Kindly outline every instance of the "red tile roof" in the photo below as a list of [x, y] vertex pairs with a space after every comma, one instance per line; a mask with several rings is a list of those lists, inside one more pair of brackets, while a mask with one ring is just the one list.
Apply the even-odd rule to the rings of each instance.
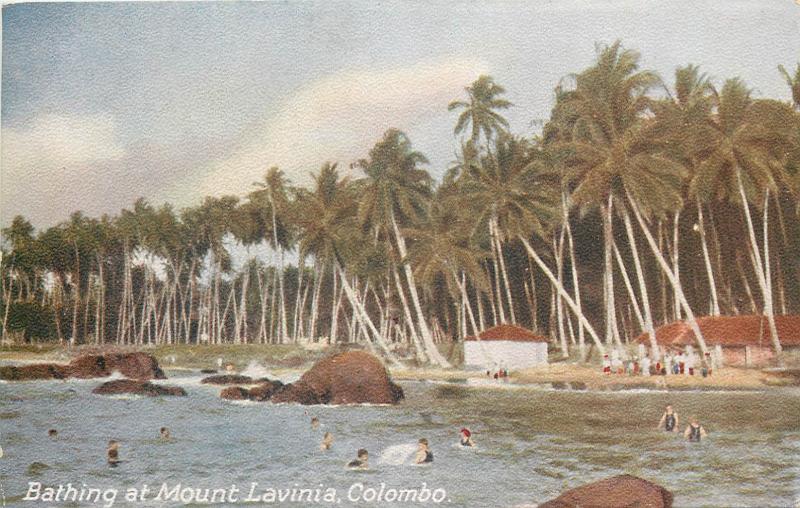
[[[765, 316], [753, 315], [742, 316], [711, 316], [696, 318], [707, 345], [712, 346], [717, 344], [728, 347], [759, 346], [771, 347], [772, 343], [768, 322]], [[658, 344], [666, 346], [683, 346], [697, 343], [694, 334], [686, 322], [678, 321], [656, 328], [656, 339]], [[782, 346], [800, 346], [800, 315], [781, 315], [775, 317], [777, 331]], [[643, 333], [635, 341], [647, 344], [649, 340], [649, 334]]]
[[485, 341], [512, 341], [535, 342], [548, 342], [548, 338], [535, 334], [534, 332], [518, 326], [505, 324], [489, 328], [478, 334], [479, 339], [475, 336], [468, 336], [463, 340], [470, 341], [474, 341], [478, 340]]

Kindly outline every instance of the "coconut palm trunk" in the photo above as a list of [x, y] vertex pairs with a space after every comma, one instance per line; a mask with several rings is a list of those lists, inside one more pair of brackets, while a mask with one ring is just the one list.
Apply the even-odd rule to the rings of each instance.
[[[570, 260], [572, 279], [573, 284], [574, 298], [578, 312], [582, 313], [582, 308], [578, 273], [576, 260], [574, 243], [569, 216], [569, 211], [566, 194], [562, 192], [562, 210], [564, 218], [564, 227], [566, 231]], [[578, 343], [581, 362], [585, 362], [586, 356], [584, 326], [578, 321]]]
[[605, 338], [607, 344], [615, 343], [619, 346], [622, 346], [617, 325], [617, 314], [614, 285], [612, 253], [613, 237], [613, 195], [609, 195], [607, 205], [602, 208], [603, 220], [604, 244], [604, 270], [605, 282], [604, 286], [605, 292], [604, 296], [605, 308]]
[[645, 328], [644, 319], [639, 305], [637, 296], [630, 281], [625, 264], [618, 247], [616, 240], [613, 245], [613, 252], [627, 291], [629, 296], [630, 302], [639, 325], [643, 331]]
[[756, 238], [752, 219], [741, 176], [741, 170], [737, 169], [736, 173], [739, 192], [746, 218], [751, 248], [751, 256], [759, 285], [762, 292], [764, 303], [764, 313], [767, 318], [775, 354], [779, 364], [783, 364], [782, 349], [774, 317], [771, 284], [768, 280], [769, 275], [768, 242], [768, 206], [769, 190], [765, 194], [765, 206], [763, 223], [764, 233], [764, 245], [766, 262], [762, 263], [760, 251]]
[[707, 346], [693, 312], [674, 273], [673, 273], [662, 252], [660, 251], [635, 202], [629, 196], [630, 205], [635, 217], [641, 228], [654, 255], [677, 295], [680, 303], [686, 315], [686, 319], [703, 353], [708, 352]]
[[711, 300], [711, 315], [716, 316], [720, 315], [719, 299], [718, 297], [715, 279], [711, 263], [709, 252], [705, 227], [704, 217], [702, 205], [698, 199], [696, 202], [698, 218], [698, 225], [701, 241], [701, 245], [709, 287]]
[[[415, 309], [423, 343], [425, 347], [428, 358], [435, 364], [445, 368], [451, 367], [449, 363], [439, 351], [433, 340], [427, 321], [421, 306], [412, 270], [408, 263], [403, 263], [403, 266], [407, 281], [412, 302]], [[391, 221], [401, 259], [406, 259], [407, 255], [405, 240], [398, 226], [395, 215], [392, 209], [391, 216]]]
[[605, 353], [605, 347], [589, 321], [579, 309], [575, 302], [563, 286], [559, 284], [557, 279], [528, 241], [522, 236], [518, 236], [528, 254], [535, 262], [571, 309], [590, 335], [601, 355]]
[[410, 331], [412, 341], [420, 361], [424, 363], [429, 362], [429, 359], [416, 331], [414, 325], [412, 316], [397, 268], [393, 266], [392, 270], [397, 292], [401, 302], [401, 306], [403, 307], [404, 315]]
[[388, 361], [392, 364], [399, 365], [399, 360], [389, 348], [384, 339], [372, 321], [357, 294], [349, 282], [340, 264], [337, 260], [335, 263], [335, 269], [338, 274], [349, 303], [357, 315], [357, 317], [367, 328], [364, 333], [369, 332], [365, 338], [370, 341], [370, 334], [377, 344], [383, 351]]
[[[508, 304], [510, 320], [512, 324], [516, 324], [516, 321], [512, 294], [503, 251], [502, 242], [500, 238], [498, 221], [496, 217], [493, 220], [493, 225], [494, 235], [492, 235], [496, 245], [497, 257], [499, 261], [501, 275], [504, 283], [504, 287]], [[502, 309], [502, 301], [499, 302]]]
[[[556, 311], [557, 327], [561, 348], [562, 358], [569, 358], [569, 352], [564, 324], [563, 300], [557, 292], [555, 295], [556, 301]], [[554, 237], [553, 242], [554, 251], [556, 254], [556, 265], [558, 285], [563, 287], [563, 254], [564, 238], [565, 232], [563, 227], [561, 227], [558, 240]]]
[[623, 204], [622, 208], [623, 214], [623, 220], [631, 251], [633, 258], [642, 301], [642, 311], [641, 316], [643, 320], [643, 329], [648, 333], [649, 341], [651, 348], [651, 357], [655, 360], [659, 359], [659, 351], [654, 324], [647, 285], [640, 257], [628, 208]]
[[[489, 223], [490, 237], [493, 267], [494, 271], [494, 292], [496, 298], [493, 297], [492, 301], [493, 311], [495, 314], [494, 320], [495, 324], [507, 323], [504, 309], [501, 285], [501, 278], [499, 262], [497, 251], [495, 238], [496, 232], [494, 226], [494, 220], [492, 219]], [[499, 323], [498, 322], [498, 314], [499, 316]], [[497, 303], [495, 305], [495, 299]]]

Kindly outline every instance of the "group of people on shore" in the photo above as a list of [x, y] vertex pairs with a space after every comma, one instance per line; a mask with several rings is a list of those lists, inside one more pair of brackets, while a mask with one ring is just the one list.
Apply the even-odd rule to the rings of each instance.
[[[658, 424], [657, 429], [677, 433], [679, 432], [679, 417], [671, 405], [667, 405]], [[695, 416], [689, 417], [689, 423], [685, 429], [684, 434], [684, 438], [691, 442], [700, 442], [702, 438], [706, 437], [707, 432]]]
[[[716, 366], [709, 352], [707, 352], [699, 359], [693, 351], [672, 353], [668, 351], [659, 360], [653, 360], [645, 354], [638, 356], [623, 358], [618, 350], [613, 350], [609, 358], [609, 354], [604, 354], [602, 364], [603, 373], [607, 375], [613, 374], [634, 376], [677, 375], [691, 376], [700, 375], [704, 378], [711, 376]], [[700, 369], [696, 370], [699, 365]]]
[[499, 369], [493, 373], [489, 370], [486, 371], [486, 377], [489, 378], [493, 377], [494, 380], [499, 380], [508, 381], [509, 377], [509, 369], [504, 367]]

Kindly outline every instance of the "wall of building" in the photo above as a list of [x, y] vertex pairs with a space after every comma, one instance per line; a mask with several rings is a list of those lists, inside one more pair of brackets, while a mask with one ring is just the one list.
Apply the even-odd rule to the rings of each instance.
[[[774, 360], [774, 350], [770, 347], [760, 347], [750, 347], [751, 367], [761, 367], [770, 366]], [[723, 360], [725, 366], [739, 367], [743, 367], [747, 366], [746, 357], [746, 348], [742, 347], [727, 347], [723, 349]]]
[[547, 343], [539, 342], [504, 341], [464, 341], [464, 364], [466, 368], [476, 368], [492, 370], [503, 368], [514, 370], [528, 368], [547, 364]]

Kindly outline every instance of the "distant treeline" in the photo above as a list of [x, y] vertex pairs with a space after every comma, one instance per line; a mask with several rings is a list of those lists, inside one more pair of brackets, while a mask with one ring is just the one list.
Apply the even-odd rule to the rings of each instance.
[[[670, 83], [639, 67], [639, 54], [616, 43], [600, 50], [593, 66], [563, 79], [555, 89], [555, 104], [541, 134], [531, 139], [511, 134], [501, 111], [511, 107], [500, 84], [482, 75], [447, 109], [458, 112], [455, 129], [462, 143], [458, 158], [437, 183], [424, 167], [427, 162], [402, 131], [390, 129], [355, 166], [357, 177], [342, 176], [333, 162], [317, 171], [313, 188], [296, 187], [275, 167], [245, 197], [206, 197], [200, 205], [177, 211], [167, 204], [157, 208], [141, 200], [114, 217], [89, 218], [75, 211], [66, 222], [38, 232], [20, 215], [3, 232], [1, 329], [6, 340], [56, 340], [73, 344], [286, 343], [313, 338], [334, 342], [360, 342], [391, 360], [413, 356], [419, 363], [448, 364], [439, 344], [455, 341], [498, 323], [516, 323], [550, 335], [565, 355], [573, 347], [584, 356], [590, 344], [599, 353], [673, 320], [687, 320], [696, 330], [695, 315], [763, 313], [774, 332], [773, 314], [800, 313], [800, 63], [793, 75], [778, 68], [792, 90], [793, 103], [757, 98], [738, 77], [714, 84], [694, 65], [678, 68]], [[255, 257], [235, 271], [227, 246], [235, 242], [243, 246], [267, 244], [277, 253], [269, 264]], [[294, 251], [300, 266], [285, 266], [284, 252]]]

